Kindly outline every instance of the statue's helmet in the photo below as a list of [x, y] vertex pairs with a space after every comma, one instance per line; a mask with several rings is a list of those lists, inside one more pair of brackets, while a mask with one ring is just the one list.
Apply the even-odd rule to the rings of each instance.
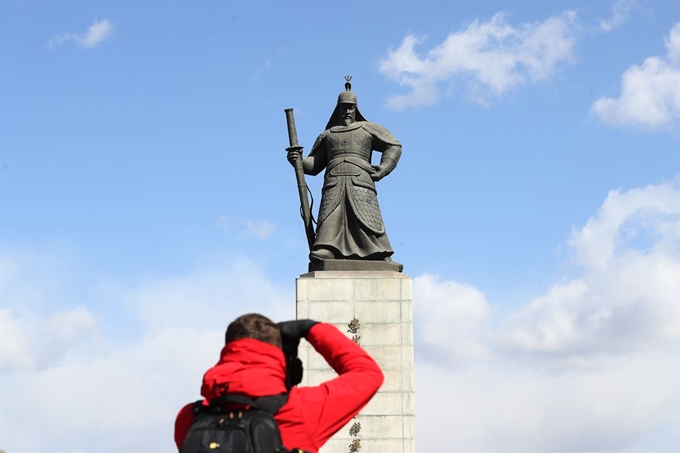
[[345, 91], [341, 92], [338, 96], [336, 107], [327, 124], [325, 129], [329, 129], [334, 126], [344, 125], [340, 111], [340, 106], [343, 104], [352, 104], [356, 105], [355, 121], [367, 121], [360, 112], [357, 103], [357, 98], [355, 93], [351, 91], [351, 76], [346, 76]]
[[345, 103], [345, 104], [349, 103], [357, 105], [357, 99], [356, 94], [349, 90], [345, 90], [339, 94], [337, 104], [341, 104]]

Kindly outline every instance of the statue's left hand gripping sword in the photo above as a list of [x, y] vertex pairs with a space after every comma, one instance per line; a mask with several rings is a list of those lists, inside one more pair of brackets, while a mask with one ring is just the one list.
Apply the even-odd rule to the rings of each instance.
[[312, 216], [308, 196], [308, 188], [305, 181], [301, 155], [303, 147], [299, 145], [293, 112], [292, 108], [285, 109], [290, 147], [285, 150], [300, 152], [300, 158], [295, 160], [295, 173], [301, 205], [300, 209], [302, 218], [304, 223], [305, 230], [310, 252], [315, 240], [315, 235], [312, 220]]

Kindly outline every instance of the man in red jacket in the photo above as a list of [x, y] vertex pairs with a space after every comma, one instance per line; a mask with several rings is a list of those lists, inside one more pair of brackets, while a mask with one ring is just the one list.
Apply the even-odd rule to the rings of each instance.
[[[220, 394], [233, 393], [244, 394], [251, 398], [286, 393], [286, 360], [282, 348], [282, 334], [285, 342], [295, 342], [304, 337], [338, 374], [336, 378], [312, 387], [291, 387], [287, 402], [274, 416], [280, 430], [285, 448], [297, 448], [315, 453], [334, 434], [355, 416], [367, 404], [383, 383], [384, 377], [376, 362], [361, 348], [332, 325], [308, 320], [288, 321], [278, 325], [260, 314], [247, 314], [236, 319], [228, 327], [219, 362], [205, 373], [201, 390], [205, 405]], [[192, 404], [188, 404], [180, 410], [175, 423], [175, 442], [180, 449], [194, 418]]]

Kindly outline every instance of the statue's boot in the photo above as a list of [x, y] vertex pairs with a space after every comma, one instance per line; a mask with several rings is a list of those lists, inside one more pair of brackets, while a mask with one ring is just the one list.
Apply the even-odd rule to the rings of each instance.
[[310, 252], [309, 257], [311, 262], [316, 262], [326, 260], [335, 259], [334, 253], [329, 250], [325, 249], [317, 249]]

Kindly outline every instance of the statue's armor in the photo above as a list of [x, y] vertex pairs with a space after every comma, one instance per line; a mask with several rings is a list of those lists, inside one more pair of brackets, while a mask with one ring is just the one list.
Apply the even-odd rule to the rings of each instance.
[[328, 161], [325, 175], [322, 200], [319, 212], [318, 224], [321, 224], [342, 202], [346, 197], [353, 212], [362, 225], [375, 234], [383, 234], [385, 231], [378, 203], [375, 185], [369, 174], [374, 171], [370, 163], [374, 137], [362, 127], [362, 123], [355, 123], [348, 127], [335, 127], [330, 129], [325, 139], [325, 143]]
[[396, 166], [401, 154], [401, 145], [386, 128], [364, 120], [357, 108], [357, 121], [348, 126], [332, 124], [335, 111], [326, 130], [320, 134], [311, 150], [306, 170], [307, 174], [317, 174], [325, 167], [325, 174], [315, 240], [310, 257], [318, 250], [330, 250], [336, 258], [383, 260], [390, 257], [393, 251], [386, 234], [377, 198], [375, 184], [371, 176], [378, 171], [371, 165], [372, 151], [380, 151], [382, 155], [379, 168], [382, 176], [389, 174]]

